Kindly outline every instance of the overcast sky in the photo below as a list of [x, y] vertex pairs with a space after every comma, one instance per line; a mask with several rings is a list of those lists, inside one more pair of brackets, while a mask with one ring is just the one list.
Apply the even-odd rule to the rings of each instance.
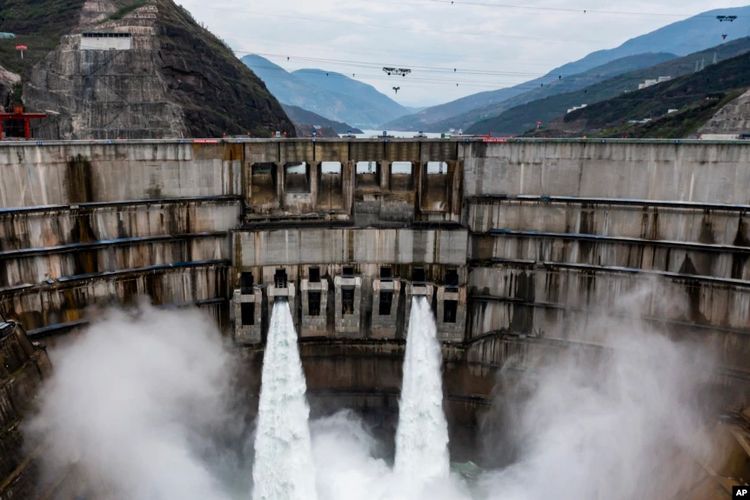
[[[195, 18], [227, 42], [239, 56], [252, 52], [260, 54], [289, 70], [314, 67], [340, 72], [372, 84], [405, 105], [422, 106], [435, 104], [480, 91], [496, 89], [540, 76], [554, 67], [579, 58], [595, 50], [614, 47], [628, 39], [689, 16], [711, 9], [747, 5], [747, 0], [724, 0], [720, 1], [688, 0], [615, 2], [599, 0], [454, 0], [376, 0], [176, 0], [192, 12]], [[383, 65], [413, 67], [413, 73], [405, 78], [384, 75]], [[395, 86], [401, 87], [396, 96], [391, 88]]]

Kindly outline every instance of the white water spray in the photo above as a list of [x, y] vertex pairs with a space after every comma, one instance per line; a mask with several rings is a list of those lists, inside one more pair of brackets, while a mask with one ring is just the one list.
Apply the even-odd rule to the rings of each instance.
[[284, 301], [278, 301], [274, 304], [263, 363], [257, 432], [255, 442], [255, 459], [253, 471], [254, 488], [253, 500], [316, 500], [315, 472], [312, 459], [310, 434], [308, 421], [309, 409], [306, 398], [306, 384], [299, 353], [296, 334], [288, 303]]
[[429, 303], [424, 297], [413, 297], [407, 337], [399, 412], [399, 420], [396, 437], [395, 472], [417, 488], [433, 480], [447, 477], [449, 473], [448, 437], [447, 424], [442, 405], [443, 396], [441, 368], [442, 358], [440, 345], [436, 335], [436, 326]]

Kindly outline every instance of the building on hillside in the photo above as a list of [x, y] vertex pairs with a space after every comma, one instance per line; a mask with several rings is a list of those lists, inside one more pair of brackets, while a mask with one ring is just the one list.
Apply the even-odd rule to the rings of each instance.
[[658, 78], [652, 79], [647, 79], [642, 82], [638, 85], [638, 90], [641, 90], [657, 84], [665, 82], [670, 80], [673, 78], [670, 76], [659, 76]]
[[585, 102], [584, 104], [583, 104], [567, 109], [566, 114], [568, 114], [574, 111], [585, 108], [588, 106]]

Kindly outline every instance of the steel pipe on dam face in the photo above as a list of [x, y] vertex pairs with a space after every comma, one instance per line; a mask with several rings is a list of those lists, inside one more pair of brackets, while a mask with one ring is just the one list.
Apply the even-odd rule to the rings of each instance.
[[446, 410], [453, 435], [477, 428], [493, 390], [498, 367], [533, 371], [561, 353], [577, 349], [592, 357], [602, 356], [600, 316], [642, 322], [670, 336], [704, 346], [718, 361], [711, 389], [721, 396], [724, 409], [747, 405], [750, 392], [750, 231], [746, 217], [750, 211], [750, 146], [740, 142], [596, 140], [512, 140], [499, 144], [476, 140], [291, 140], [211, 140], [0, 143], [0, 306], [6, 320], [15, 320], [34, 338], [49, 342], [93, 319], [100, 306], [129, 304], [143, 296], [160, 306], [198, 306], [209, 310], [244, 360], [246, 398], [257, 398], [260, 362], [273, 302], [282, 296], [289, 302], [315, 414], [343, 405], [386, 416], [395, 413], [404, 343], [412, 296], [425, 296], [434, 309], [445, 361]]

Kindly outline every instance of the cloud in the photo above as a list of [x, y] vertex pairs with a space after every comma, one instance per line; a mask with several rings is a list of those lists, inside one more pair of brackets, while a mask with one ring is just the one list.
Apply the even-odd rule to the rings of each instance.
[[[415, 66], [454, 67], [520, 72], [540, 76], [555, 67], [600, 49], [614, 47], [628, 39], [697, 13], [717, 7], [714, 3], [703, 0], [667, 1], [656, 4], [642, 0], [626, 4], [600, 0], [573, 3], [563, 0], [516, 4], [546, 8], [580, 9], [580, 13], [440, 3], [428, 0], [321, 0], [313, 2], [306, 0], [222, 0], [218, 3], [201, 0], [182, 0], [182, 4], [198, 19], [237, 49], [269, 54], [283, 54], [297, 57], [273, 59], [288, 69], [315, 66], [301, 57], [340, 59]], [[415, 80], [400, 83], [402, 89], [396, 97], [399, 102], [412, 105], [434, 104], [479, 91], [499, 88], [528, 80], [531, 76], [494, 76], [466, 75], [458, 80], [451, 75], [429, 73], [423, 76], [437, 81]], [[352, 74], [390, 95], [393, 83], [374, 67], [366, 70], [348, 64], [328, 63], [324, 69]], [[663, 13], [667, 16], [617, 15], [591, 14], [596, 10]], [[744, 5], [744, 0], [728, 0], [723, 7]], [[343, 43], [340, 36], [360, 35], [357, 39]], [[480, 0], [489, 4], [495, 0]]]
[[[575, 336], [582, 346], [533, 363], [537, 368], [525, 372], [521, 379], [510, 380], [510, 370], [501, 374], [495, 411], [486, 417], [483, 434], [490, 444], [484, 452], [507, 465], [483, 475], [480, 489], [484, 497], [493, 498], [492, 492], [502, 492], [502, 500], [609, 498], [615, 500], [676, 498], [690, 490], [703, 474], [699, 462], [706, 463], [713, 455], [713, 444], [703, 424], [704, 412], [717, 403], [704, 399], [703, 388], [708, 387], [715, 369], [713, 354], [702, 346], [686, 341], [675, 341], [637, 319], [638, 312], [647, 310], [648, 300], [662, 300], [665, 307], [678, 307], [655, 293], [645, 288], [623, 297], [607, 313], [574, 327]], [[513, 432], [502, 432], [503, 426]], [[491, 439], [497, 433], [503, 437]]]
[[[700, 472], [695, 460], [710, 456], [712, 443], [702, 430], [701, 413], [712, 406], [700, 398], [714, 371], [713, 358], [702, 347], [683, 341], [675, 341], [635, 319], [658, 299], [660, 307], [678, 307], [667, 296], [644, 289], [619, 299], [598, 318], [588, 318], [573, 330], [580, 348], [555, 353], [548, 359], [526, 360], [526, 369], [501, 371], [494, 410], [484, 418], [481, 440], [485, 444], [485, 460], [494, 459], [494, 468], [481, 473], [475, 485], [455, 474], [415, 485], [414, 479], [393, 473], [381, 447], [354, 412], [343, 411], [311, 423], [312, 447], [318, 496], [323, 500], [513, 500], [610, 498], [616, 500], [674, 498], [679, 491], [687, 491]], [[240, 390], [231, 389], [236, 366], [210, 319], [195, 310], [165, 311], [142, 305], [134, 312], [109, 311], [89, 330], [53, 352], [54, 372], [41, 391], [39, 412], [28, 425], [25, 435], [45, 449], [41, 456], [46, 474], [53, 475], [73, 469], [89, 497], [137, 500], [224, 500], [250, 497], [251, 437]]]
[[99, 498], [222, 500], [228, 498], [220, 486], [215, 467], [221, 464], [213, 440], [228, 422], [229, 384], [232, 364], [211, 321], [197, 311], [162, 311], [143, 304], [137, 313], [112, 311], [69, 345], [53, 352], [54, 375], [44, 386], [38, 415], [30, 422], [27, 434], [44, 445], [43, 461], [46, 473], [53, 477], [59, 470], [74, 469]]

